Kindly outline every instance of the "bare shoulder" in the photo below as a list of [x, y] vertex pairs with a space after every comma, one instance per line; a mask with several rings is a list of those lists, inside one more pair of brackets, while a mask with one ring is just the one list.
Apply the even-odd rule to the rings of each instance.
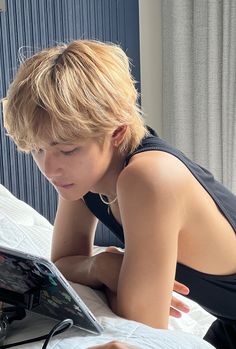
[[172, 236], [176, 236], [182, 228], [185, 223], [185, 214], [189, 199], [188, 190], [192, 186], [188, 184], [189, 178], [189, 172], [181, 162], [173, 156], [162, 152], [155, 151], [151, 151], [135, 156], [132, 160], [119, 176], [117, 183], [117, 192], [122, 223], [126, 236], [131, 232], [136, 231], [129, 235], [135, 237], [137, 233], [141, 235], [147, 228], [154, 239], [157, 237], [157, 230], [159, 236], [164, 232], [165, 237], [168, 230]]
[[123, 189], [128, 193], [133, 190], [137, 190], [140, 186], [153, 193], [164, 194], [166, 197], [168, 193], [181, 193], [181, 197], [187, 191], [190, 183], [191, 173], [183, 163], [176, 157], [168, 153], [161, 151], [149, 151], [137, 154], [132, 158], [127, 166], [121, 173], [118, 179], [117, 186], [118, 191]]

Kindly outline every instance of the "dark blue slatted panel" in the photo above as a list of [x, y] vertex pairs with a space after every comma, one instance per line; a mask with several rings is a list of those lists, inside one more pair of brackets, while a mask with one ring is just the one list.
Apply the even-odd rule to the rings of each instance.
[[[55, 44], [81, 38], [97, 39], [103, 41], [109, 41], [121, 44], [133, 62], [133, 74], [138, 82], [140, 81], [139, 54], [139, 27], [138, 0], [6, 0], [6, 11], [0, 13], [0, 98], [4, 97], [10, 82], [13, 78], [19, 64], [19, 53], [26, 52], [30, 53]], [[0, 127], [0, 183], [6, 186], [14, 195], [28, 203], [53, 223], [57, 202], [57, 196], [55, 190], [41, 175], [29, 155], [17, 153], [14, 144], [5, 136], [1, 114]], [[104, 227], [99, 225], [99, 234], [97, 234], [96, 243], [108, 245], [118, 243], [112, 235], [108, 235]], [[26, 49], [19, 49], [23, 47], [29, 47]]]

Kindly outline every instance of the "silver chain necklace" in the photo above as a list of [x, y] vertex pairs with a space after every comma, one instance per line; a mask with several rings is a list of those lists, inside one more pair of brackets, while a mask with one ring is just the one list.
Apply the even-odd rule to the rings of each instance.
[[102, 194], [99, 194], [99, 196], [102, 202], [107, 205], [110, 205], [116, 202], [117, 200], [117, 196], [111, 201], [110, 202], [105, 200]]

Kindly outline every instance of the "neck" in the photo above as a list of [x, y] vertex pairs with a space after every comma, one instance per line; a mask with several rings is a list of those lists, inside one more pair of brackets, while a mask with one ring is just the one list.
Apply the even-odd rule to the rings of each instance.
[[118, 178], [124, 167], [124, 163], [126, 158], [126, 154], [116, 154], [113, 158], [109, 166], [109, 167], [104, 176], [101, 180], [96, 186], [95, 190], [93, 191], [95, 192], [102, 195], [106, 197], [104, 201], [110, 202], [114, 200], [117, 197], [116, 188]]

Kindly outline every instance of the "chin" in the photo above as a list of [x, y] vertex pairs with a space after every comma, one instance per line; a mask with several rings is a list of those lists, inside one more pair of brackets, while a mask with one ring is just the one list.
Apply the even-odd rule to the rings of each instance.
[[60, 195], [64, 200], [71, 201], [76, 201], [82, 198], [83, 196], [82, 194], [81, 196], [75, 195], [65, 195], [60, 193]]
[[66, 191], [56, 189], [59, 195], [65, 200], [70, 201], [74, 201], [78, 200], [82, 198], [84, 194], [73, 192], [64, 192]]

